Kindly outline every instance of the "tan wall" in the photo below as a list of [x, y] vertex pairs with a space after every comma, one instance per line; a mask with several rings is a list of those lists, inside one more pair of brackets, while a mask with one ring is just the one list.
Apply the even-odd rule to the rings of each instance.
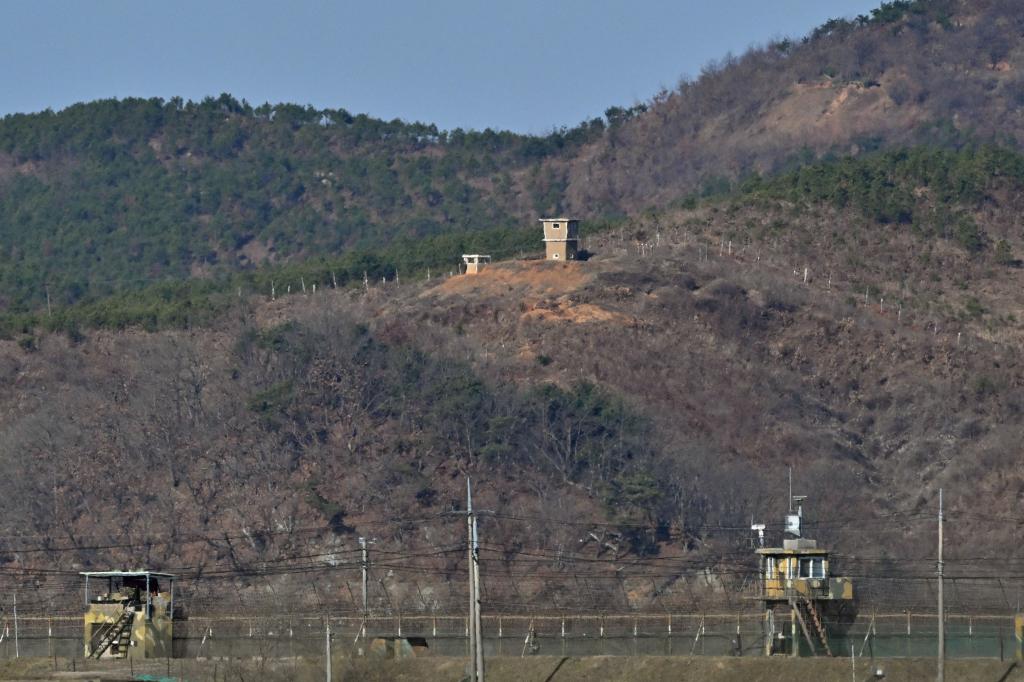
[[576, 242], [546, 242], [546, 258], [549, 260], [576, 260], [577, 250]]
[[[578, 237], [578, 221], [553, 221], [549, 222], [545, 221], [543, 225], [545, 239], [553, 239], [557, 240], [566, 239], [574, 239]], [[559, 225], [557, 229], [553, 226]]]

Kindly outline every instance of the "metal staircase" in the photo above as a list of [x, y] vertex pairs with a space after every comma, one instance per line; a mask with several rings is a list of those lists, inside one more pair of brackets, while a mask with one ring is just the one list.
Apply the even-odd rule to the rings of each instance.
[[816, 607], [814, 601], [805, 597], [801, 597], [795, 602], [796, 609], [806, 638], [816, 656], [815, 646], [806, 627], [804, 615], [809, 620], [817, 637], [821, 644], [826, 654], [831, 657], [833, 654], [828, 643], [827, 632]]
[[127, 654], [127, 647], [122, 645], [123, 638], [129, 633], [135, 612], [129, 605], [124, 610], [117, 620], [103, 626], [94, 637], [95, 644], [90, 653], [90, 658], [99, 659], [113, 644], [114, 650], [111, 654], [115, 656]]

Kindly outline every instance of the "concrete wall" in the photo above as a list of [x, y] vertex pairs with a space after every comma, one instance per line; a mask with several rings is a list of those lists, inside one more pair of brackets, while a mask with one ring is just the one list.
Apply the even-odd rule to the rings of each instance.
[[544, 243], [546, 244], [546, 258], [549, 260], [559, 260], [563, 261], [570, 260], [575, 260], [577, 255], [577, 245], [575, 241], [563, 242], [555, 242], [549, 241]]

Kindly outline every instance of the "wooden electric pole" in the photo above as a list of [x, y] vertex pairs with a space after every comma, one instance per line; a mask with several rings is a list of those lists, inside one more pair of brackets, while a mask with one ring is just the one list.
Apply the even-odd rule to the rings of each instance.
[[476, 515], [473, 509], [471, 485], [470, 480], [467, 476], [467, 525], [469, 572], [469, 594], [470, 606], [468, 626], [469, 633], [470, 677], [470, 682], [484, 682], [484, 659], [480, 602], [479, 546]]
[[332, 682], [332, 662], [331, 639], [329, 616], [326, 617], [325, 637], [325, 672], [326, 682]]
[[368, 614], [368, 552], [366, 539], [360, 536], [358, 539], [362, 555], [361, 559], [362, 577], [362, 613], [364, 624]]
[[17, 607], [17, 593], [14, 591], [13, 604], [13, 612], [15, 631], [15, 657], [20, 659], [20, 649], [19, 626]]
[[474, 614], [476, 601], [475, 596], [475, 582], [473, 578], [472, 521], [472, 501], [470, 489], [470, 482], [467, 476], [467, 558], [469, 570], [469, 606], [467, 626], [470, 674], [469, 678], [470, 682], [476, 682], [477, 678], [476, 672], [476, 638]]
[[937, 682], [944, 682], [945, 637], [944, 616], [944, 593], [943, 576], [944, 572], [943, 551], [943, 492], [940, 488], [939, 493], [938, 532], [938, 556], [937, 567], [938, 587], [937, 591], [938, 629], [937, 668]]
[[476, 660], [477, 682], [484, 682], [484, 641], [482, 628], [481, 605], [480, 571], [479, 548], [477, 520], [476, 515], [472, 515], [472, 533], [473, 561], [472, 565], [475, 602], [474, 625], [476, 632]]

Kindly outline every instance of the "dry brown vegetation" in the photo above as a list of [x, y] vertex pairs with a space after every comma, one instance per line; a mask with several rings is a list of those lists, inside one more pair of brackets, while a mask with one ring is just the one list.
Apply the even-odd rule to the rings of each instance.
[[4, 117], [0, 125], [0, 221], [7, 243], [0, 259], [0, 312], [27, 313], [45, 306], [47, 291], [58, 308], [140, 287], [140, 281], [205, 277], [253, 269], [262, 264], [288, 265], [318, 256], [517, 224], [551, 211], [604, 219], [720, 191], [749, 176], [792, 168], [824, 156], [861, 156], [873, 150], [919, 145], [948, 149], [985, 141], [1018, 148], [1024, 129], [1021, 18], [1016, 0], [901, 0], [884, 4], [873, 18], [830, 21], [804, 39], [778, 40], [708, 65], [700, 74], [627, 109], [611, 106], [604, 116], [542, 137], [499, 132], [438, 131], [436, 127], [284, 104], [253, 107], [226, 94], [197, 103], [158, 99], [92, 102], [58, 112]]
[[[410, 611], [456, 609], [464, 597], [463, 525], [446, 511], [463, 509], [465, 474], [475, 479], [478, 505], [499, 515], [484, 522], [489, 609], [631, 608], [670, 604], [689, 609], [724, 600], [741, 609], [738, 591], [750, 567], [750, 519], [778, 523], [789, 465], [799, 491], [811, 495], [812, 534], [836, 547], [866, 602], [922, 604], [928, 594], [887, 578], [926, 574], [933, 545], [931, 515], [938, 487], [947, 488], [955, 553], [965, 559], [1006, 552], [1024, 482], [1017, 463], [1024, 387], [1016, 312], [1022, 270], [885, 225], [867, 229], [857, 212], [750, 199], [640, 219], [588, 242], [594, 258], [569, 265], [527, 260], [496, 263], [481, 275], [287, 297], [273, 302], [245, 299], [211, 328], [180, 332], [91, 332], [74, 344], [62, 335], [42, 336], [33, 347], [6, 341], [0, 348], [3, 422], [4, 567], [44, 603], [75, 579], [35, 573], [42, 567], [69, 569], [131, 565], [177, 567], [193, 579], [189, 602], [196, 609], [223, 609], [217, 585], [240, 585], [238, 609], [277, 608], [284, 594], [292, 605], [354, 607], [358, 534], [377, 538], [375, 609]], [[979, 592], [963, 587], [960, 608], [1007, 608], [1005, 589], [985, 585]], [[341, 568], [309, 590], [302, 573]], [[955, 570], [974, 576], [978, 563], [965, 562]], [[978, 499], [1005, 523], [983, 517]], [[988, 229], [997, 230], [1007, 216], [999, 210]]]
[[752, 172], [769, 173], [826, 153], [855, 154], [876, 148], [922, 143], [944, 145], [975, 137], [1020, 142], [1024, 137], [1021, 101], [1022, 18], [1015, 0], [938, 0], [918, 3], [925, 11], [911, 12], [898, 21], [858, 26], [855, 21], [823, 26], [804, 41], [776, 41], [709, 64], [696, 79], [683, 79], [677, 88], [654, 97], [644, 113], [608, 130], [605, 136], [582, 151], [565, 176], [570, 209], [591, 214], [661, 205], [702, 189], [713, 191]]
[[[883, 669], [888, 678], [914, 682], [934, 679], [934, 661], [929, 659], [892, 659], [872, 665], [869, 661], [857, 661], [852, 670], [847, 659], [784, 659], [645, 656], [573, 657], [538, 656], [525, 658], [499, 657], [490, 659], [486, 673], [490, 679], [536, 682], [569, 682], [598, 680], [649, 681], [775, 682], [779, 680], [812, 679], [822, 682], [845, 682], [854, 671], [858, 679], [869, 679], [877, 668]], [[425, 657], [398, 661], [364, 658], [336, 659], [333, 668], [336, 679], [372, 682], [414, 682], [425, 679], [454, 682], [465, 678], [466, 660], [446, 657]], [[255, 659], [222, 661], [174, 661], [171, 672], [181, 671], [191, 680], [318, 680], [323, 678], [322, 664], [315, 659], [282, 664]], [[946, 678], [951, 681], [998, 680], [1016, 682], [1024, 677], [1016, 665], [1010, 662], [971, 660], [946, 662]], [[50, 674], [50, 660], [8, 661], [0, 669], [0, 676], [9, 679], [42, 680], [68, 679], [70, 674]], [[95, 663], [94, 668], [109, 675], [111, 679], [131, 679], [122, 666]], [[165, 662], [159, 661], [148, 664], [138, 663], [136, 671], [156, 676], [164, 672]], [[67, 661], [60, 660], [60, 667], [67, 668]]]
[[[914, 185], [912, 216], [875, 218], [862, 206], [833, 205], [768, 190], [634, 217], [613, 231], [587, 237], [587, 262], [554, 264], [530, 259], [497, 263], [480, 275], [332, 290], [271, 300], [249, 292], [207, 326], [164, 332], [83, 330], [0, 341], [1, 570], [26, 596], [25, 608], [53, 608], [55, 596], [76, 588], [75, 569], [145, 565], [188, 575], [187, 604], [200, 610], [357, 609], [358, 536], [376, 538], [372, 607], [389, 613], [459, 609], [464, 599], [464, 481], [472, 475], [485, 519], [486, 600], [489, 610], [534, 610], [737, 607], [751, 567], [750, 522], [777, 522], [785, 504], [787, 468], [810, 501], [810, 532], [837, 550], [865, 603], [909, 608], [927, 603], [937, 490], [945, 487], [950, 511], [950, 575], [963, 581], [950, 599], [961, 609], [1011, 609], [1020, 586], [1017, 510], [1024, 495], [1020, 458], [1024, 385], [1022, 346], [1020, 177], [937, 198], [939, 183]], [[852, 152], [921, 139], [954, 146], [970, 135], [1020, 137], [1020, 13], [1007, 1], [945, 2], [893, 22], [837, 26], [798, 45], [773, 44], [715, 66], [586, 145], [571, 162], [560, 157], [552, 186], [567, 182], [565, 204], [583, 214], [636, 209], [839, 149]], [[894, 191], [876, 193], [880, 213], [917, 176], [893, 164], [873, 177], [868, 164], [853, 171]], [[954, 185], [1000, 162], [997, 154], [934, 159], [958, 165]], [[239, 604], [224, 605], [226, 583]]]

